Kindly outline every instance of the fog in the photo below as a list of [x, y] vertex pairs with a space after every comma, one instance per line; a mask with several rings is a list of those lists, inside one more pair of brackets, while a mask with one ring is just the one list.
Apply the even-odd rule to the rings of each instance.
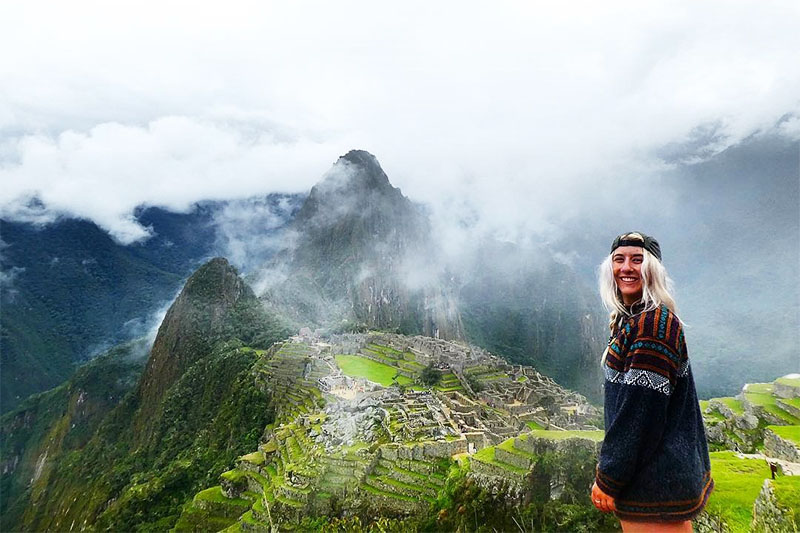
[[[149, 6], [140, 3], [30, 2], [2, 6], [0, 45], [13, 52], [0, 58], [0, 217], [45, 224], [67, 215], [91, 219], [123, 245], [153, 237], [132, 215], [139, 206], [158, 206], [184, 213], [201, 200], [232, 200], [216, 217], [221, 249], [244, 271], [254, 271], [281, 243], [258, 233], [283, 220], [255, 198], [272, 192], [307, 193], [341, 155], [357, 147], [376, 155], [394, 186], [428, 211], [443, 266], [474, 255], [482, 239], [489, 238], [543, 250], [582, 275], [588, 286], [614, 235], [639, 229], [661, 240], [665, 264], [676, 279], [679, 301], [703, 359], [721, 361], [738, 345], [737, 355], [768, 352], [777, 363], [763, 363], [764, 373], [798, 369], [800, 225], [800, 98], [800, 6], [795, 2], [683, 2], [673, 2], [554, 5], [524, 2], [405, 2], [393, 6], [363, 2], [230, 2], [224, 8], [185, 2]], [[408, 262], [408, 283], [421, 284], [420, 273], [417, 259]], [[13, 283], [13, 271], [0, 280]]]

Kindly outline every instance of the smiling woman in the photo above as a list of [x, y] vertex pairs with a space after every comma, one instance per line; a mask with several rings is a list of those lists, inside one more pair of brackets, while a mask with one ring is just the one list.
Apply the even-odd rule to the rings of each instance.
[[710, 463], [704, 427], [688, 357], [682, 324], [676, 313], [670, 280], [661, 262], [661, 249], [656, 239], [640, 233], [627, 233], [616, 238], [609, 255], [600, 267], [600, 293], [610, 314], [611, 335], [602, 359], [605, 375], [605, 434], [591, 496], [593, 504], [602, 512], [615, 512], [625, 532], [652, 531], [692, 531], [691, 520], [703, 509], [714, 486], [710, 473]]

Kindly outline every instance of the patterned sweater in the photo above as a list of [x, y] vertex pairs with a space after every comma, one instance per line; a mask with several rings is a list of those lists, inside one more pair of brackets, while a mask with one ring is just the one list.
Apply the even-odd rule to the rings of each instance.
[[710, 473], [710, 462], [702, 417], [686, 348], [682, 326], [677, 317], [665, 305], [655, 310], [636, 314], [623, 321], [610, 342], [605, 369], [605, 434], [596, 471], [596, 484], [615, 499], [617, 517], [625, 520], [652, 522], [682, 521], [692, 519], [703, 509], [714, 486]]

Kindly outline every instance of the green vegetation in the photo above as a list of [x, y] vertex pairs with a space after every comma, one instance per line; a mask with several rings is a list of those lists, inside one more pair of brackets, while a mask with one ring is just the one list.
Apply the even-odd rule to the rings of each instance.
[[769, 425], [767, 427], [780, 437], [793, 443], [800, 448], [800, 426], [796, 425], [792, 426], [783, 426]]
[[353, 377], [361, 377], [380, 384], [384, 386], [391, 386], [394, 381], [400, 384], [411, 384], [412, 380], [397, 373], [397, 368], [356, 355], [336, 355], [335, 357], [337, 364], [346, 375]]
[[542, 426], [538, 423], [534, 421], [526, 421], [525, 423], [529, 429], [534, 430], [544, 430], [544, 427]]
[[[600, 430], [588, 431], [574, 430], [570, 431], [554, 430], [534, 430], [527, 434], [532, 437], [538, 437], [552, 439], [564, 439], [574, 437], [586, 438], [595, 441], [602, 441], [604, 437], [604, 431]], [[520, 438], [526, 437], [523, 434]]]
[[713, 516], [720, 516], [733, 532], [748, 532], [753, 518], [752, 510], [754, 502], [760, 491], [763, 480], [771, 476], [769, 468], [765, 461], [758, 459], [739, 458], [731, 451], [710, 452], [712, 476], [715, 483], [715, 487], [709, 498], [706, 510]]
[[744, 394], [748, 402], [761, 407], [766, 411], [790, 425], [796, 425], [800, 424], [800, 419], [780, 408], [776, 403], [776, 398], [773, 393], [773, 385], [770, 383], [761, 383], [759, 384], [748, 384], [747, 388]]
[[788, 511], [793, 512], [795, 521], [800, 519], [800, 476], [778, 476], [772, 483], [775, 490], [775, 494], [778, 505]]
[[800, 388], [800, 378], [790, 378], [782, 377], [775, 380], [775, 382], [784, 385], [797, 388]]
[[[511, 531], [585, 532], [600, 531], [619, 531], [619, 522], [613, 515], [600, 513], [592, 506], [587, 497], [587, 489], [591, 484], [594, 473], [593, 465], [596, 459], [588, 449], [579, 449], [557, 457], [549, 454], [539, 458], [534, 479], [526, 479], [525, 483], [531, 483], [544, 490], [536, 490], [522, 503], [515, 503], [501, 493], [493, 494], [480, 487], [468, 474], [470, 466], [468, 461], [460, 462], [452, 467], [432, 509], [422, 517], [419, 523], [419, 531], [469, 531], [478, 532]], [[549, 481], [555, 477], [566, 480], [566, 484], [558, 497], [551, 498]], [[472, 458], [489, 462], [494, 458], [494, 447], [479, 450]], [[506, 441], [500, 446], [507, 446]]]
[[428, 366], [423, 369], [420, 375], [420, 379], [423, 384], [430, 387], [438, 384], [442, 379], [442, 374], [441, 370], [434, 368], [433, 364], [429, 364]]
[[49, 478], [54, 464], [61, 457], [86, 445], [105, 417], [134, 386], [144, 366], [144, 355], [147, 349], [145, 340], [139, 340], [116, 347], [80, 368], [70, 380], [57, 388], [30, 397], [14, 410], [0, 418], [0, 456], [7, 460], [13, 457], [19, 458], [16, 471], [0, 476], [0, 530], [10, 531], [21, 517], [30, 495], [28, 488], [37, 468], [37, 462], [47, 450], [48, 460], [40, 471], [35, 487], [38, 493], [42, 484]]
[[740, 401], [733, 397], [723, 397], [717, 399], [720, 401], [734, 412], [735, 414], [740, 415], [744, 413], [744, 409]]

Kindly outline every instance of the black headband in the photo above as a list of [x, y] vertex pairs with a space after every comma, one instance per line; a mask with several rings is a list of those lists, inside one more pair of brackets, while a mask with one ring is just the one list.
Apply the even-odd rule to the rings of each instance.
[[656, 257], [660, 262], [662, 258], [660, 246], [656, 239], [639, 232], [636, 232], [643, 236], [643, 241], [634, 237], [629, 237], [630, 233], [623, 234], [617, 237], [614, 241], [611, 248], [611, 253], [613, 253], [616, 248], [623, 246], [631, 246], [642, 247]]

